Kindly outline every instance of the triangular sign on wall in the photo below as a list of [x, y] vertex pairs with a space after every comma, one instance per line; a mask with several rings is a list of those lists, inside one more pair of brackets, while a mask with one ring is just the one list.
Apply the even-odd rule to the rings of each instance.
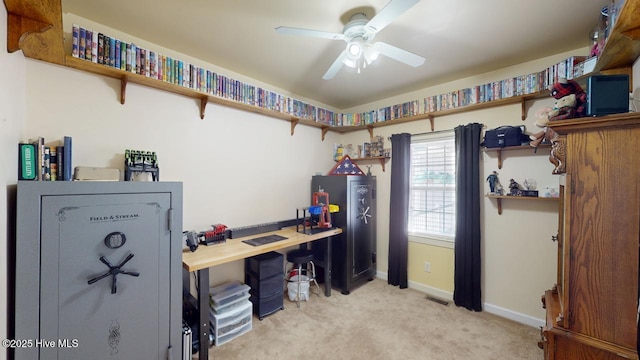
[[337, 164], [329, 171], [328, 175], [360, 175], [365, 176], [364, 172], [356, 165], [348, 155], [344, 155], [341, 160], [339, 160]]

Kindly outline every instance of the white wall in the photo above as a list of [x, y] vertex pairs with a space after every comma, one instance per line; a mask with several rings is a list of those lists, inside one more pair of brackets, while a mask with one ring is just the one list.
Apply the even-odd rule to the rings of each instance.
[[[13, 207], [11, 194], [14, 190], [17, 177], [17, 160], [18, 154], [17, 145], [20, 138], [25, 118], [25, 112], [26, 104], [24, 79], [25, 75], [25, 60], [21, 53], [8, 54], [6, 41], [7, 37], [7, 15], [5, 11], [0, 11], [0, 77], [0, 181], [4, 186], [0, 193], [0, 311], [7, 309], [8, 293], [8, 249], [8, 232], [12, 230]], [[8, 337], [7, 316], [0, 316], [0, 340]], [[0, 352], [0, 359], [7, 358], [6, 349], [2, 348]]]
[[[212, 224], [221, 223], [234, 227], [295, 218], [295, 208], [310, 205], [310, 177], [317, 172], [326, 173], [333, 165], [330, 156], [336, 133], [328, 133], [325, 142], [321, 142], [321, 129], [300, 125], [296, 127], [294, 136], [290, 136], [290, 122], [212, 104], [208, 105], [204, 121], [199, 118], [199, 105], [196, 100], [133, 84], [127, 85], [127, 104], [121, 105], [118, 98], [120, 83], [115, 80], [32, 60], [27, 60], [27, 91], [29, 99], [25, 137], [44, 136], [47, 142], [61, 139], [65, 135], [73, 137], [73, 165], [123, 168], [124, 149], [154, 150], [158, 153], [161, 181], [183, 181], [184, 197], [184, 229], [205, 230]], [[212, 282], [218, 282], [232, 278], [242, 279], [241, 263], [229, 265], [230, 271], [218, 266], [212, 273]]]

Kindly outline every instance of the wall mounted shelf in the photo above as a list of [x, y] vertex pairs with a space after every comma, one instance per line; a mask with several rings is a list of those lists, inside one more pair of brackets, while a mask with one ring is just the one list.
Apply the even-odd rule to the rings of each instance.
[[66, 55], [64, 65], [71, 68], [117, 79], [121, 81], [121, 89], [120, 100], [121, 104], [125, 104], [126, 87], [129, 82], [193, 98], [197, 101], [200, 111], [200, 118], [204, 120], [206, 107], [209, 102], [242, 110], [261, 114], [267, 116], [291, 122], [291, 135], [293, 135], [295, 127], [299, 124], [321, 128], [323, 141], [328, 130], [343, 133], [367, 129], [372, 138], [374, 128], [416, 121], [425, 119], [429, 119], [432, 132], [435, 128], [435, 117], [451, 115], [488, 108], [518, 103], [522, 103], [522, 120], [526, 119], [525, 101], [549, 95], [547, 91], [521, 96], [502, 99], [455, 108], [389, 120], [372, 124], [356, 126], [332, 126], [318, 122], [299, 118], [292, 115], [210, 95], [196, 90], [137, 74]]
[[355, 158], [351, 158], [352, 161], [356, 163], [361, 162], [375, 162], [375, 161], [379, 162], [382, 167], [382, 171], [385, 172], [385, 163], [391, 158], [389, 157], [379, 156], [381, 157], [375, 157]]
[[[498, 169], [502, 169], [503, 162], [503, 158], [502, 154], [506, 151], [525, 150], [529, 150], [535, 153], [541, 153], [541, 149], [546, 151], [551, 149], [551, 144], [541, 144], [536, 148], [533, 147], [527, 144], [526, 145], [503, 147], [504, 148], [484, 148], [481, 150], [488, 153], [492, 152], [496, 152], [498, 160]], [[546, 156], [549, 154], [545, 152]]]
[[495, 195], [485, 195], [485, 197], [492, 199], [496, 199], [498, 207], [498, 214], [502, 216], [502, 200], [505, 199], [515, 200], [534, 201], [558, 201], [558, 198], [546, 197], [539, 197], [517, 196]]
[[67, 67], [113, 78], [121, 81], [121, 89], [120, 100], [121, 104], [125, 104], [126, 87], [128, 83], [133, 83], [193, 98], [200, 109], [200, 118], [204, 120], [206, 106], [209, 102], [242, 110], [257, 113], [291, 122], [291, 135], [293, 135], [297, 124], [302, 124], [323, 129], [322, 136], [323, 141], [326, 133], [324, 129], [329, 127], [328, 125], [313, 121], [298, 118], [291, 115], [266, 109], [256, 106], [242, 103], [210, 95], [196, 90], [162, 81], [126, 71], [76, 58], [69, 56], [65, 56], [65, 64]]

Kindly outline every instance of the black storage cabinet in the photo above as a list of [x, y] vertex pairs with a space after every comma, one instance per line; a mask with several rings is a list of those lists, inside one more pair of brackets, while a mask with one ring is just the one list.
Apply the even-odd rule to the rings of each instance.
[[284, 308], [283, 302], [284, 296], [284, 270], [283, 255], [277, 252], [270, 252], [245, 259], [245, 283], [251, 287], [250, 294], [250, 300], [253, 304], [254, 314], [261, 320], [266, 316]]
[[[351, 290], [374, 278], [376, 273], [376, 176], [334, 175], [332, 176], [312, 176], [311, 195], [315, 192], [322, 190], [329, 194], [329, 203], [340, 206], [339, 212], [331, 214], [333, 226], [342, 228], [342, 234], [332, 237], [332, 267], [331, 271], [332, 281], [332, 287], [339, 288], [342, 294], [349, 294]], [[318, 259], [322, 259], [324, 251], [325, 240], [312, 242], [313, 253]]]

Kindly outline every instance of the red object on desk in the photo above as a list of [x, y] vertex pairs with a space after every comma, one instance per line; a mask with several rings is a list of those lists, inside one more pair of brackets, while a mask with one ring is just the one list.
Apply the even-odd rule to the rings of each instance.
[[330, 212], [328, 208], [329, 202], [329, 194], [323, 191], [313, 192], [313, 206], [320, 206], [321, 210], [319, 214], [318, 227], [321, 228], [332, 228]]

